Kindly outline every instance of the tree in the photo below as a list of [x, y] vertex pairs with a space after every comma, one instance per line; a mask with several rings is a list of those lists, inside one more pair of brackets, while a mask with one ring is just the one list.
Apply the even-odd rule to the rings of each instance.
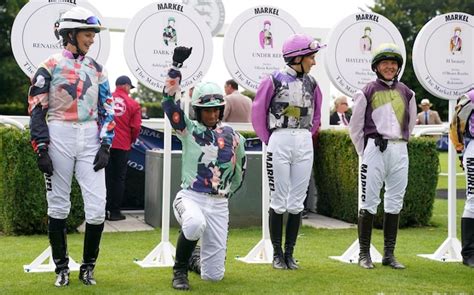
[[418, 103], [424, 98], [429, 98], [434, 105], [433, 109], [437, 110], [444, 121], [448, 120], [448, 101], [436, 98], [424, 89], [418, 81], [413, 69], [412, 58], [412, 51], [415, 39], [418, 33], [427, 22], [438, 15], [450, 12], [462, 12], [470, 14], [474, 14], [474, 7], [473, 2], [464, 0], [375, 0], [375, 6], [370, 8], [374, 12], [380, 14], [391, 20], [400, 32], [405, 42], [407, 54], [407, 60], [405, 70], [401, 80], [416, 93], [416, 99]]
[[148, 88], [144, 85], [142, 83], [138, 82], [137, 91], [131, 94], [131, 96], [135, 99], [139, 98], [138, 99], [140, 103], [157, 102], [161, 102], [161, 101], [163, 97], [161, 92], [155, 91]]
[[0, 4], [0, 40], [4, 40], [0, 44], [0, 105], [7, 104], [17, 103], [21, 105], [21, 112], [26, 114], [27, 102], [27, 93], [29, 85], [29, 80], [17, 64], [13, 56], [10, 39], [12, 25], [15, 18], [19, 11], [29, 0], [6, 0], [4, 3]]

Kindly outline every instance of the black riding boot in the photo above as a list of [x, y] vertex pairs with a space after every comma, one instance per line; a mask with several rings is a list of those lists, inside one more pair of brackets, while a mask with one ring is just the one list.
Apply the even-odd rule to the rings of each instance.
[[462, 245], [462, 249], [461, 253], [463, 258], [463, 264], [464, 264], [470, 267], [474, 267], [474, 219], [470, 218], [462, 218], [461, 223], [462, 232], [461, 230]]
[[187, 239], [182, 232], [181, 232], [178, 238], [177, 243], [175, 259], [175, 263], [173, 267], [173, 274], [172, 285], [174, 289], [183, 290], [189, 290], [188, 271], [188, 267], [193, 251], [196, 247], [197, 241], [191, 241]]
[[294, 270], [300, 268], [293, 257], [294, 248], [296, 243], [297, 238], [301, 220], [301, 213], [295, 214], [290, 214], [289, 212], [286, 229], [285, 246], [285, 251], [284, 255], [286, 264], [288, 269]]
[[374, 265], [372, 262], [370, 255], [370, 250], [372, 229], [373, 225], [374, 215], [370, 213], [364, 209], [359, 210], [358, 225], [359, 247], [360, 250], [358, 265], [366, 269], [373, 269]]
[[55, 271], [57, 275], [55, 283], [55, 286], [60, 287], [69, 285], [69, 260], [67, 248], [67, 238], [66, 223], [66, 219], [56, 219], [49, 216], [48, 229], [48, 235], [51, 247], [53, 260], [56, 266]]
[[102, 233], [104, 228], [104, 223], [96, 225], [86, 223], [85, 235], [84, 239], [83, 258], [82, 265], [80, 266], [79, 277], [83, 284], [88, 285], [96, 285], [96, 281], [94, 277], [94, 270], [96, 262], [98, 257], [101, 238]]
[[189, 260], [188, 269], [188, 270], [196, 273], [200, 275], [201, 273], [201, 267], [200, 250], [200, 246], [196, 245], [195, 249], [193, 251], [191, 256]]
[[270, 236], [273, 247], [273, 261], [272, 265], [274, 269], [287, 269], [287, 266], [285, 262], [281, 245], [282, 245], [283, 218], [283, 214], [277, 214], [271, 207], [269, 210], [269, 226]]
[[394, 255], [394, 251], [396, 243], [399, 221], [399, 214], [384, 213], [384, 222], [383, 226], [384, 234], [384, 255], [382, 260], [382, 264], [391, 266], [394, 269], [405, 269], [405, 266], [397, 261]]

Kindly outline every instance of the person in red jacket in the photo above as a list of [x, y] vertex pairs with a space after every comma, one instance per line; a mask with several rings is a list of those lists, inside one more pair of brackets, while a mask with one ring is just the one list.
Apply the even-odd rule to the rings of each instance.
[[111, 221], [124, 220], [126, 217], [121, 213], [120, 209], [125, 187], [125, 180], [127, 168], [128, 155], [131, 148], [131, 144], [135, 142], [140, 132], [141, 124], [141, 109], [139, 104], [133, 99], [129, 95], [130, 90], [135, 88], [128, 76], [119, 76], [116, 81], [116, 89], [113, 95], [114, 101], [115, 123], [116, 121], [115, 136], [110, 151], [110, 159], [106, 169], [107, 204], [106, 202], [107, 219]]

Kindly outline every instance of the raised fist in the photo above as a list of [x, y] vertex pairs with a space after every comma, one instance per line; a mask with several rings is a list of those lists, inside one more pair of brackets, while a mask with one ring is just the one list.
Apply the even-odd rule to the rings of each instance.
[[181, 68], [184, 62], [190, 55], [192, 51], [192, 47], [188, 48], [183, 46], [179, 46], [174, 49], [173, 58], [173, 66], [180, 68]]

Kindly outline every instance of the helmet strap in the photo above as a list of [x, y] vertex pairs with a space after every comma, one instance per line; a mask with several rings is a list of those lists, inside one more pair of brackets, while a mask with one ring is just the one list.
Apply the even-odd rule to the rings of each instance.
[[[305, 73], [304, 68], [302, 61], [303, 61], [303, 56], [298, 56], [296, 57], [295, 57], [289, 61], [288, 60], [287, 65], [294, 69], [296, 71], [297, 75], [297, 77], [300, 77]], [[301, 57], [301, 59], [299, 63], [295, 62], [296, 58], [299, 58], [297, 57]], [[299, 67], [292, 67], [295, 66], [299, 66], [297, 65], [301, 66], [298, 68], [302, 71], [299, 71], [297, 68]]]

